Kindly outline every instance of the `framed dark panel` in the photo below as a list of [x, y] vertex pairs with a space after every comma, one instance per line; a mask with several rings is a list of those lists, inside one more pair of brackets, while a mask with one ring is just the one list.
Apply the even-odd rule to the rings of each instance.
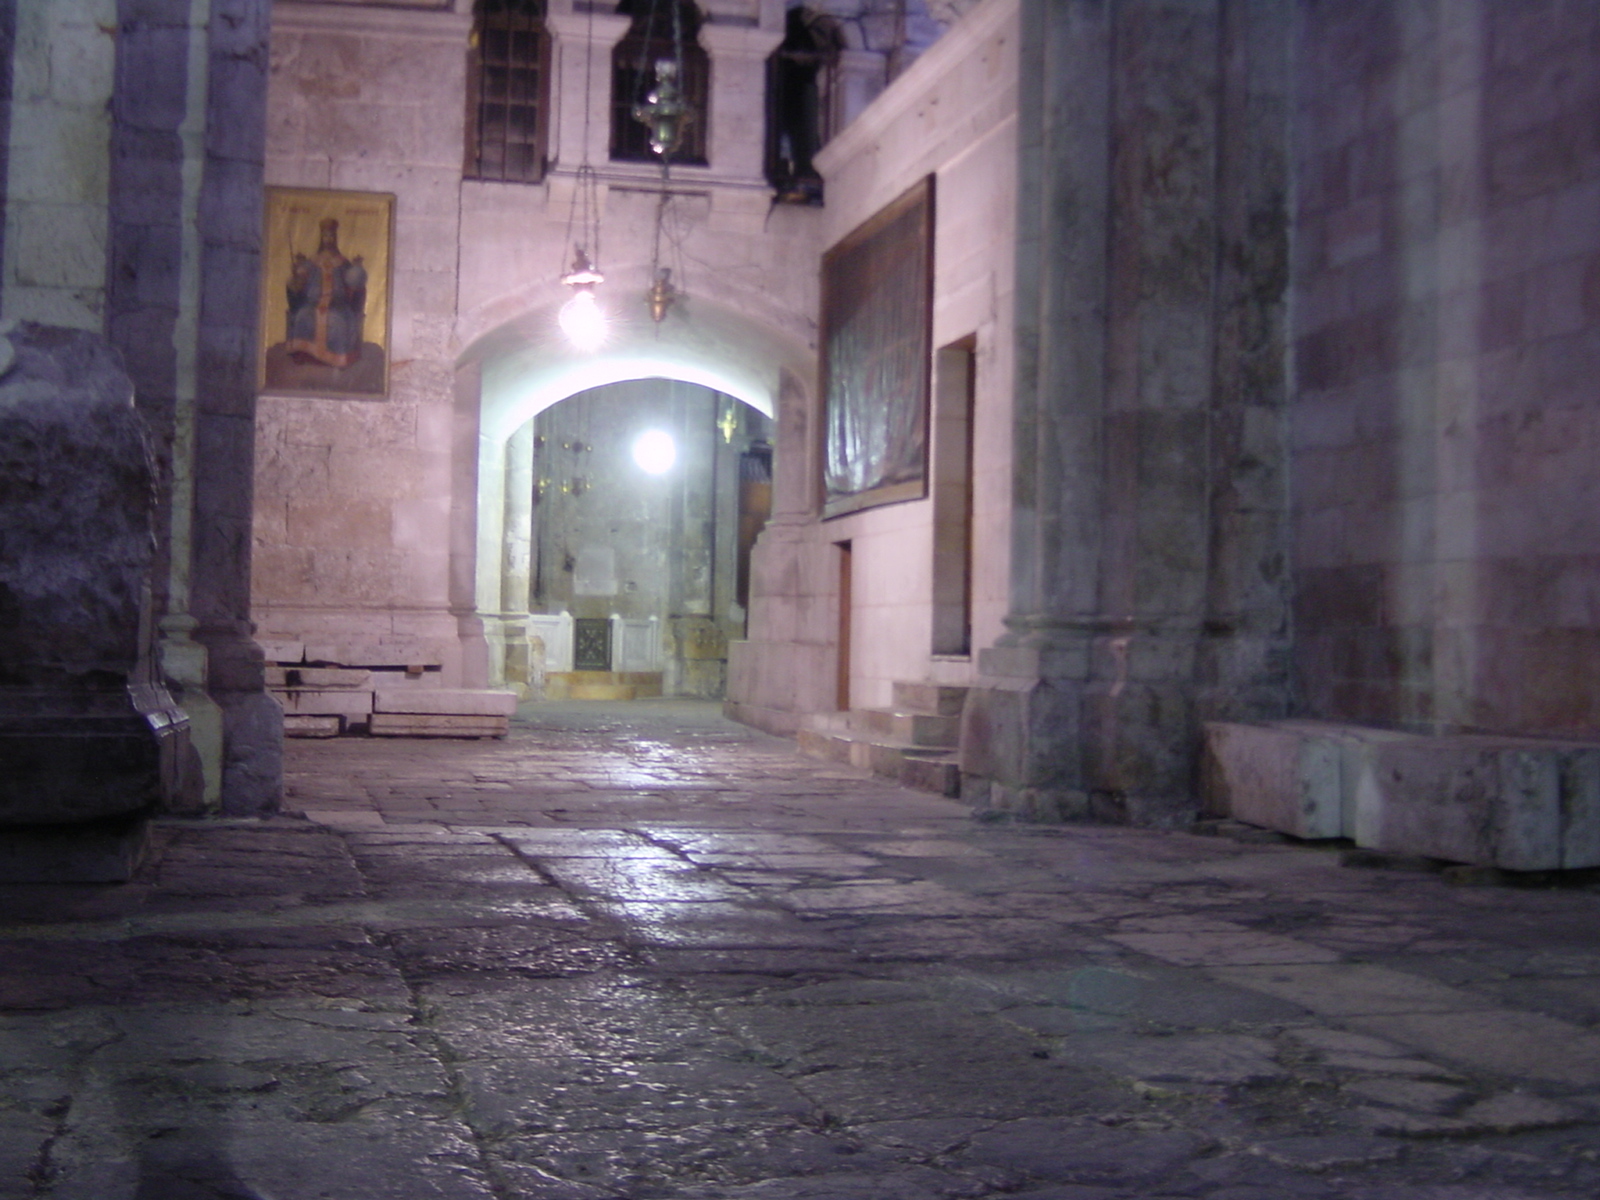
[[576, 618], [574, 624], [574, 670], [611, 671], [612, 659], [612, 647], [611, 642], [612, 622], [607, 618]]
[[823, 517], [831, 517], [869, 507], [923, 498], [927, 493], [927, 461], [932, 319], [934, 179], [929, 175], [826, 252], [822, 263], [821, 382], [823, 401]]

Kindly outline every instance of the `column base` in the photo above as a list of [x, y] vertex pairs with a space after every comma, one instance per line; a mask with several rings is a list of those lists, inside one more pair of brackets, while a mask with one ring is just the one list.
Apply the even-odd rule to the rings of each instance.
[[66, 884], [127, 882], [133, 875], [147, 854], [149, 842], [148, 821], [142, 814], [87, 822], [65, 824], [0, 826], [0, 884]]

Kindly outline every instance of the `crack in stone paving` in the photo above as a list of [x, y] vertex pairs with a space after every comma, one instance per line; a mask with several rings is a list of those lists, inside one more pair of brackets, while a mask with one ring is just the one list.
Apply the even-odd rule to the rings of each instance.
[[158, 822], [154, 856], [123, 888], [0, 888], [0, 1200], [350, 1197], [497, 1200], [973, 1200], [1296, 1199], [1559, 1200], [1600, 1194], [1600, 897], [1591, 891], [1453, 887], [1434, 874], [1348, 868], [1316, 848], [1103, 827], [1021, 827], [975, 822], [960, 805], [796, 756], [790, 744], [726, 724], [709, 706], [532, 706], [506, 742], [291, 742], [289, 813], [256, 823]]

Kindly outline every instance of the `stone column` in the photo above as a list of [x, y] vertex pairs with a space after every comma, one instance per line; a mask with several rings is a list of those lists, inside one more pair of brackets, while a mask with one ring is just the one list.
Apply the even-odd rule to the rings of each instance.
[[[478, 575], [480, 499], [481, 401], [481, 367], [475, 361], [456, 367], [452, 427], [449, 580], [449, 604], [457, 623], [459, 660], [446, 665], [444, 687], [488, 687], [489, 678], [489, 656], [483, 621], [479, 613]], [[497, 485], [491, 510], [498, 518], [502, 498]], [[496, 604], [499, 600], [498, 582], [486, 596], [487, 603]]]
[[719, 175], [758, 179], [764, 177], [764, 124], [766, 117], [766, 62], [784, 38], [781, 21], [776, 29], [708, 23], [702, 27], [699, 40], [711, 59], [708, 159], [712, 169]]
[[533, 529], [534, 439], [533, 423], [530, 419], [508, 439], [505, 449], [504, 515], [500, 612], [504, 650], [503, 680], [509, 686], [525, 689], [531, 682], [530, 648], [528, 639]]
[[830, 711], [835, 701], [833, 672], [816, 670], [817, 661], [833, 661], [837, 625], [833, 547], [815, 533], [814, 516], [820, 506], [820, 448], [813, 423], [815, 381], [785, 369], [780, 372], [774, 427], [773, 514], [753, 547], [751, 594], [747, 640], [729, 644], [727, 714], [733, 718], [780, 735], [795, 733], [803, 714]]
[[[1259, 68], [1234, 40], [1270, 17], [1250, 0], [1175, 5], [1149, 0], [1024, 0], [1021, 75], [1012, 603], [1005, 636], [980, 655], [981, 684], [969, 695], [961, 746], [970, 799], [1037, 819], [1095, 818], [1180, 826], [1193, 818], [1204, 678], [1237, 658], [1232, 645], [1260, 619], [1282, 625], [1282, 592], [1249, 601], [1273, 612], [1240, 611], [1226, 577], [1263, 570], [1262, 556], [1283, 555], [1281, 489], [1268, 488], [1266, 537], [1243, 536], [1235, 520], [1240, 469], [1256, 454], [1270, 476], [1281, 477], [1281, 377], [1260, 394], [1221, 363], [1237, 351], [1221, 334], [1219, 298], [1241, 290], [1224, 263], [1226, 222], [1257, 212], [1230, 213], [1218, 190], [1253, 183], [1222, 178], [1218, 164], [1230, 137], [1260, 122], [1247, 87], [1238, 112], [1226, 109], [1224, 78]], [[1264, 310], [1281, 303], [1285, 280], [1247, 257], [1244, 272]], [[1278, 190], [1264, 205], [1277, 224], [1250, 232], [1276, 244], [1283, 239], [1281, 165]], [[1285, 701], [1282, 655], [1259, 674], [1272, 704]], [[1267, 420], [1243, 420], [1245, 407], [1265, 401]]]
[[552, 165], [565, 172], [575, 171], [584, 160], [600, 166], [608, 162], [611, 121], [612, 51], [629, 30], [632, 18], [600, 11], [602, 5], [594, 5], [582, 12], [574, 12], [572, 0], [555, 0], [544, 22], [552, 37], [552, 77], [560, 82], [550, 126], [550, 156]]
[[249, 605], [255, 394], [256, 317], [269, 6], [266, 0], [123, 0], [119, 5], [117, 86], [113, 99], [107, 336], [125, 355], [141, 409], [160, 433], [169, 517], [161, 536], [164, 568], [154, 583], [160, 617], [162, 668], [188, 716], [204, 772], [204, 806], [237, 816], [271, 811], [281, 796], [281, 710], [265, 691], [262, 655], [252, 639]]

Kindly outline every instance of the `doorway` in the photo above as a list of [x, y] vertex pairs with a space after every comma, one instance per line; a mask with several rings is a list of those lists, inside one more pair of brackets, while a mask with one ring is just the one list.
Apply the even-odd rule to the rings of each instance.
[[836, 543], [839, 582], [838, 591], [839, 598], [837, 642], [836, 708], [840, 711], [848, 711], [851, 705], [852, 631], [853, 619], [852, 544], [849, 540]]

